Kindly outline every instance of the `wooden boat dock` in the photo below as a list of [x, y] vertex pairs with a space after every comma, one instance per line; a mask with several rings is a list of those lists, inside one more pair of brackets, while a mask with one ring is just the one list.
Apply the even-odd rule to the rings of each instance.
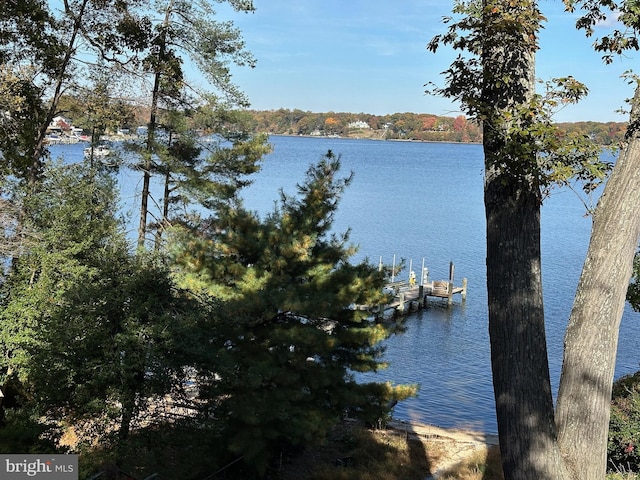
[[379, 315], [386, 316], [390, 310], [393, 314], [406, 314], [414, 308], [420, 309], [426, 307], [429, 301], [429, 297], [442, 299], [446, 299], [448, 306], [453, 303], [454, 295], [460, 295], [462, 302], [466, 302], [467, 288], [467, 279], [463, 278], [461, 286], [454, 286], [454, 272], [455, 268], [453, 262], [450, 262], [449, 275], [449, 279], [440, 281], [429, 281], [428, 276], [428, 271], [423, 265], [423, 272], [421, 276], [419, 284], [416, 282], [415, 275], [410, 269], [409, 279], [407, 280], [389, 282], [385, 287], [385, 291], [394, 296], [392, 301], [380, 307]]

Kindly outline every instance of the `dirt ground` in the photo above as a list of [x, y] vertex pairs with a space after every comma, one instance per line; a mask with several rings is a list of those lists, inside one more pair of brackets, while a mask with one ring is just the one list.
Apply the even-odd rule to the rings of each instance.
[[442, 428], [435, 426], [404, 422], [393, 420], [388, 425], [394, 430], [407, 432], [425, 441], [433, 443], [439, 443], [443, 446], [441, 457], [433, 462], [431, 473], [425, 478], [436, 480], [451, 469], [476, 453], [486, 452], [489, 447], [498, 445], [498, 436], [475, 432]]
[[[370, 444], [362, 446], [373, 456], [384, 456], [383, 452], [375, 451], [374, 443], [390, 445], [404, 451], [396, 463], [411, 462], [414, 468], [401, 470], [394, 474], [391, 470], [397, 465], [391, 465], [392, 460], [386, 465], [371, 467], [371, 478], [381, 478], [383, 474], [375, 468], [385, 468], [390, 471], [385, 473], [384, 478], [417, 478], [421, 480], [433, 480], [457, 478], [477, 478], [464, 476], [460, 477], [450, 474], [471, 458], [476, 457], [485, 458], [490, 447], [498, 444], [497, 435], [489, 435], [477, 432], [447, 429], [434, 426], [391, 420], [385, 428], [369, 430]], [[279, 480], [297, 480], [334, 478], [330, 472], [330, 467], [325, 468], [325, 474], [311, 473], [317, 471], [318, 466], [326, 465], [331, 466], [340, 465], [352, 469], [350, 462], [357, 464], [363, 462], [351, 450], [345, 447], [344, 438], [350, 436], [349, 425], [342, 425], [334, 435], [333, 440], [319, 448], [308, 450], [302, 455], [289, 461], [275, 478]], [[339, 478], [370, 478], [366, 475], [362, 477], [354, 475]], [[485, 478], [481, 473], [478, 478]]]

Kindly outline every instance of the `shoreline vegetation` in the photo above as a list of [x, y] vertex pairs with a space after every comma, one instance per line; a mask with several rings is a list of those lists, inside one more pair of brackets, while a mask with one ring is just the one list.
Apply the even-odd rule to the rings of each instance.
[[[237, 111], [242, 119], [243, 128], [252, 133], [264, 133], [271, 135], [322, 138], [362, 139], [418, 142], [482, 144], [482, 132], [481, 125], [463, 115], [454, 116], [438, 116], [433, 114], [408, 112], [383, 115], [343, 112], [313, 112], [296, 109], [260, 110], [245, 109]], [[576, 134], [591, 138], [597, 145], [608, 146], [617, 146], [623, 141], [627, 123], [623, 122], [606, 122], [582, 121], [557, 124], [566, 135]], [[136, 138], [136, 130], [144, 129], [149, 115], [148, 108], [136, 107], [121, 127], [107, 136], [110, 141], [119, 141], [129, 137]], [[49, 143], [70, 143], [66, 139], [79, 140], [63, 131], [60, 139], [51, 139]], [[231, 129], [238, 128], [236, 124], [226, 126]], [[203, 136], [212, 133], [202, 130]], [[59, 118], [71, 124], [72, 120]], [[126, 136], [123, 131], [133, 132]]]
[[[271, 135], [387, 140], [408, 141], [467, 143], [482, 143], [481, 125], [461, 115], [454, 117], [415, 113], [396, 113], [388, 115], [374, 115], [365, 113], [331, 112], [319, 113], [299, 110], [280, 109], [271, 111], [248, 110], [243, 111], [254, 132], [266, 132]], [[619, 144], [623, 139], [626, 126], [625, 122], [605, 122], [583, 121], [557, 124], [566, 134], [577, 134], [587, 136], [600, 145], [610, 146]]]

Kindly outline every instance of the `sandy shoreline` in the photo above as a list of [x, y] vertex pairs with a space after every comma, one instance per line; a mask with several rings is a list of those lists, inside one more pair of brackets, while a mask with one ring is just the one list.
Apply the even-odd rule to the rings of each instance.
[[436, 439], [440, 438], [446, 440], [450, 440], [462, 443], [475, 443], [489, 445], [498, 445], [498, 435], [466, 430], [449, 429], [431, 425], [405, 421], [396, 419], [393, 419], [387, 423], [388, 428], [408, 433], [412, 433], [430, 439]]
[[462, 464], [475, 454], [487, 455], [489, 448], [498, 445], [498, 435], [466, 430], [448, 429], [436, 426], [392, 419], [387, 425], [388, 429], [413, 437], [417, 440], [428, 443], [442, 443], [445, 447], [446, 455], [434, 464], [430, 474], [426, 475], [425, 480], [437, 480], [447, 475], [450, 469]]

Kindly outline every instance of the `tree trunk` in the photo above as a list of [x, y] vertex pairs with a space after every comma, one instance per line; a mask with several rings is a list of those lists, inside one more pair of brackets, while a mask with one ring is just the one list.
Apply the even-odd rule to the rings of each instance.
[[482, 63], [483, 74], [482, 97], [485, 106], [482, 113], [485, 162], [485, 201], [487, 248], [487, 280], [489, 327], [493, 381], [503, 471], [506, 480], [572, 479], [558, 448], [547, 353], [542, 288], [540, 232], [541, 194], [536, 150], [528, 145], [529, 139], [518, 136], [520, 128], [526, 129], [531, 116], [524, 114], [535, 92], [535, 34], [540, 26], [535, 22], [519, 22], [524, 17], [537, 18], [536, 1], [517, 3], [501, 0], [483, 0]]
[[505, 479], [532, 480], [568, 478], [557, 444], [547, 354], [542, 293], [540, 255], [540, 196], [538, 191], [529, 184], [512, 179], [510, 184], [503, 177], [491, 174], [489, 169], [485, 187], [485, 203], [487, 222], [487, 280], [492, 369], [500, 445]]
[[158, 53], [154, 73], [154, 82], [152, 94], [152, 99], [150, 111], [150, 116], [147, 133], [147, 145], [143, 169], [143, 184], [141, 198], [141, 203], [140, 218], [138, 230], [138, 248], [144, 248], [146, 238], [148, 207], [148, 200], [150, 193], [150, 181], [151, 175], [152, 159], [155, 149], [157, 121], [158, 105], [160, 97], [161, 79], [163, 72], [166, 50], [166, 30], [169, 26], [173, 4], [173, 0], [168, 3], [162, 29], [158, 39]]
[[150, 192], [151, 162], [152, 152], [146, 152], [143, 168], [143, 184], [141, 198], [140, 220], [138, 230], [138, 240], [137, 242], [138, 248], [144, 248], [146, 236], [148, 208], [148, 199]]
[[160, 80], [160, 74], [157, 70], [155, 74], [150, 117], [147, 134], [147, 143], [146, 150], [144, 154], [143, 175], [143, 183], [141, 197], [140, 219], [139, 223], [137, 244], [140, 249], [144, 248], [146, 238], [148, 209], [148, 201], [150, 193], [150, 184], [152, 163], [152, 159], [155, 149], [155, 135], [157, 120], [157, 115]]
[[165, 230], [168, 228], [169, 224], [168, 215], [169, 217], [169, 206], [171, 190], [171, 173], [167, 165], [167, 169], [165, 173], [164, 184], [164, 189], [162, 206], [163, 206], [162, 218], [157, 227], [155, 238], [155, 250], [159, 251], [162, 244], [162, 236]]
[[565, 337], [564, 357], [556, 412], [560, 446], [564, 454], [580, 467], [582, 480], [603, 479], [605, 472], [611, 393], [617, 350], [619, 329], [640, 232], [640, 216], [637, 209], [640, 204], [640, 134], [637, 130], [640, 117], [640, 86], [633, 100], [630, 126], [627, 133], [628, 143], [621, 153], [599, 201], [593, 219], [592, 235]]

